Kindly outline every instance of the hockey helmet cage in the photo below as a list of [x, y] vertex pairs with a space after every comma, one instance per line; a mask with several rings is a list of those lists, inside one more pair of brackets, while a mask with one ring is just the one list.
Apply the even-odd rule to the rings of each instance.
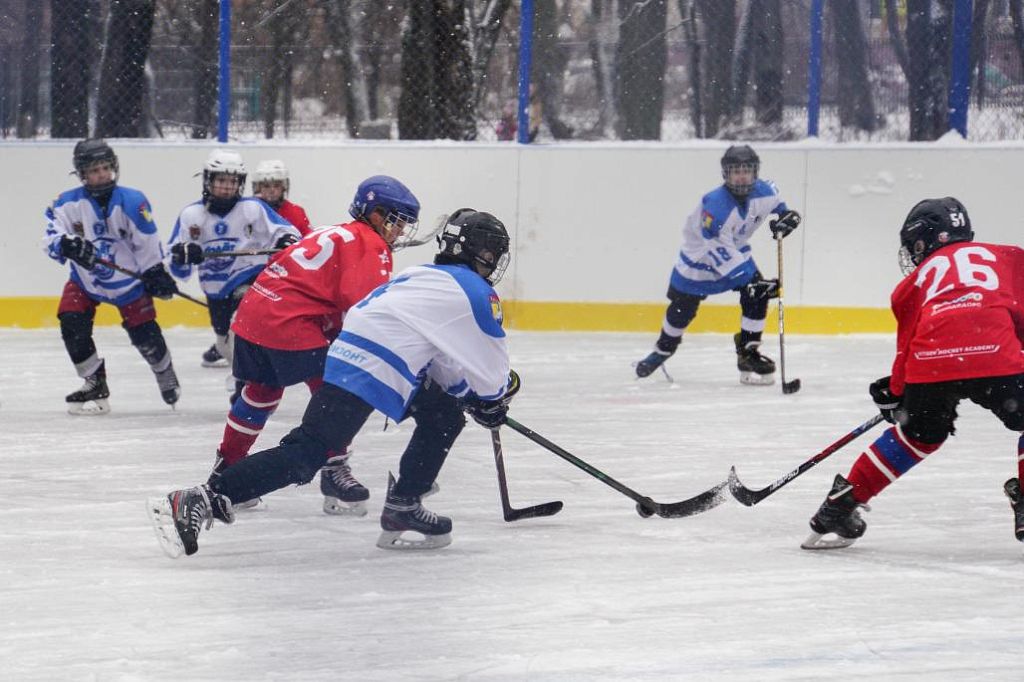
[[[738, 197], [745, 197], [751, 192], [758, 177], [760, 162], [759, 157], [749, 145], [732, 145], [725, 152], [721, 160], [721, 167], [724, 184], [731, 193]], [[734, 169], [748, 169], [752, 171], [752, 179], [750, 183], [739, 184], [731, 181], [730, 171]]]
[[960, 201], [952, 197], [924, 199], [914, 206], [906, 217], [900, 231], [900, 267], [906, 272], [911, 271], [932, 253], [943, 246], [953, 243], [971, 241], [974, 237], [969, 216], [965, 207]]
[[408, 244], [417, 229], [420, 204], [417, 198], [405, 185], [395, 178], [385, 175], [370, 176], [359, 184], [349, 210], [350, 215], [355, 219], [369, 222], [369, 216], [378, 210], [384, 218], [385, 225], [402, 226], [401, 238], [392, 245], [393, 250], [398, 250]]
[[254, 194], [259, 193], [263, 184], [270, 182], [283, 182], [285, 196], [289, 190], [290, 181], [288, 170], [283, 161], [279, 160], [265, 160], [259, 162], [252, 174], [252, 190]]
[[439, 263], [464, 263], [473, 267], [492, 285], [497, 284], [503, 276], [509, 264], [509, 234], [501, 221], [490, 213], [469, 209], [460, 209], [454, 212], [442, 232], [437, 238], [440, 249], [435, 261]]
[[112, 181], [94, 186], [86, 185], [86, 189], [92, 196], [101, 196], [110, 192], [116, 184], [119, 174], [118, 158], [110, 146], [102, 138], [89, 138], [79, 141], [75, 146], [73, 152], [73, 161], [75, 172], [84, 185], [86, 180], [85, 175], [86, 171], [96, 163], [105, 162], [110, 164], [113, 172]]

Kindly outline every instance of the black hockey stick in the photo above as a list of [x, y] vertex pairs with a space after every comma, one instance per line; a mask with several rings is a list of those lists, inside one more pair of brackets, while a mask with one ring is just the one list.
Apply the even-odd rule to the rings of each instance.
[[746, 506], [753, 506], [772, 494], [876, 425], [884, 420], [881, 414], [876, 414], [870, 419], [857, 427], [785, 475], [768, 486], [757, 490], [748, 488], [739, 481], [735, 466], [730, 469], [728, 485], [731, 493], [740, 503]]
[[795, 393], [801, 389], [801, 379], [794, 379], [788, 382], [786, 380], [786, 372], [784, 342], [784, 313], [783, 290], [783, 242], [782, 238], [777, 238], [778, 280], [778, 325], [780, 348], [780, 372], [782, 393], [787, 395]]
[[647, 496], [642, 495], [555, 444], [513, 419], [508, 418], [506, 424], [514, 430], [558, 456], [562, 458], [636, 502], [636, 509], [641, 516], [646, 518], [655, 514], [664, 518], [676, 518], [689, 516], [709, 510], [723, 503], [726, 498], [724, 490], [729, 483], [723, 482], [706, 491], [688, 499], [672, 503], [659, 503]]
[[560, 512], [563, 507], [563, 501], [554, 501], [519, 509], [511, 507], [509, 498], [502, 446], [498, 429], [492, 429], [491, 433], [495, 463], [497, 471], [500, 498], [505, 522], [513, 522], [521, 519], [538, 517], [551, 516]]
[[[94, 262], [141, 281], [143, 279], [141, 275], [129, 269], [123, 267], [111, 261], [101, 258], [97, 258]], [[206, 303], [180, 291], [175, 291], [175, 295], [204, 307], [209, 307]]]

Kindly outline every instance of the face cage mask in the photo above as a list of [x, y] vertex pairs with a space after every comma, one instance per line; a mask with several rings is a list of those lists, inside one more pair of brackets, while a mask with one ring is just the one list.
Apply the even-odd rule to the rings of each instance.
[[391, 244], [392, 251], [397, 251], [410, 245], [419, 227], [418, 218], [397, 210], [392, 210], [386, 216], [382, 229], [385, 234], [389, 234], [396, 229], [400, 223], [404, 223], [404, 227], [402, 232]]
[[[119, 169], [118, 164], [116, 160], [104, 159], [89, 163], [80, 171], [75, 171], [83, 186], [90, 195], [96, 198], [108, 195], [112, 192], [118, 181]], [[111, 180], [103, 184], [92, 186], [87, 183], [86, 178], [87, 172], [100, 164], [106, 164], [109, 168], [111, 172]]]
[[903, 275], [906, 276], [912, 273], [917, 268], [918, 264], [914, 259], [909, 249], [905, 246], [901, 246], [898, 252], [898, 261], [900, 269]]
[[[737, 196], [745, 197], [752, 191], [758, 178], [759, 164], [749, 163], [737, 163], [728, 165], [723, 170], [723, 177], [724, 183], [728, 190]], [[752, 172], [752, 178], [749, 184], [736, 184], [731, 182], [730, 176], [733, 170], [747, 170]]]
[[504, 275], [510, 263], [510, 254], [506, 251], [498, 260], [490, 274], [485, 279], [493, 286], [500, 282]]

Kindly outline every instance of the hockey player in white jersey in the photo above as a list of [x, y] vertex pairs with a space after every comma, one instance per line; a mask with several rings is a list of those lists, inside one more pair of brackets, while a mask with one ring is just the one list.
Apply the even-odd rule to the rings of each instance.
[[260, 250], [286, 247], [301, 238], [298, 230], [260, 199], [241, 197], [245, 187], [246, 169], [240, 154], [231, 150], [215, 149], [209, 155], [203, 167], [203, 198], [185, 207], [176, 221], [169, 244], [172, 256], [171, 272], [179, 279], [186, 280], [191, 277], [194, 265], [198, 268], [200, 285], [207, 299], [211, 323], [216, 336], [216, 350], [231, 364], [231, 351], [228, 339], [231, 318], [244, 294], [268, 261], [268, 255], [229, 257], [216, 257], [217, 252]]
[[292, 484], [309, 483], [324, 463], [328, 452], [351, 442], [375, 408], [396, 421], [412, 418], [416, 425], [400, 462], [397, 482], [390, 474], [377, 545], [383, 548], [437, 548], [450, 544], [451, 520], [425, 509], [420, 499], [430, 491], [448, 453], [465, 424], [463, 409], [486, 428], [498, 428], [505, 420], [509, 402], [519, 387], [519, 377], [510, 370], [500, 302], [493, 288], [508, 265], [509, 236], [503, 224], [491, 214], [463, 208], [453, 214], [441, 235], [435, 264], [408, 268], [355, 305], [346, 316], [342, 333], [329, 349], [323, 385], [307, 406], [301, 425], [288, 434], [278, 447], [253, 454], [224, 471], [222, 476], [206, 485], [176, 491], [149, 501], [149, 511], [162, 547], [172, 557], [196, 553], [198, 532], [214, 520], [233, 522], [232, 506]]
[[[96, 307], [103, 302], [118, 308], [129, 337], [154, 372], [162, 398], [167, 404], [174, 405], [179, 398], [180, 389], [167, 346], [156, 318], [152, 296], [168, 299], [178, 290], [163, 264], [163, 249], [148, 201], [141, 191], [119, 185], [119, 166], [117, 156], [103, 139], [91, 138], [76, 143], [73, 154], [74, 169], [82, 185], [59, 195], [46, 212], [47, 224], [43, 247], [48, 256], [62, 264], [71, 260], [69, 281], [65, 284], [58, 310], [61, 332], [67, 351], [85, 385], [65, 398], [71, 414], [102, 414], [109, 411], [105, 361], [98, 354], [92, 335]], [[122, 274], [100, 263], [99, 258], [140, 274], [137, 278]]]
[[758, 177], [760, 161], [753, 149], [747, 145], [734, 145], [727, 149], [721, 160], [723, 185], [703, 196], [700, 203], [686, 220], [683, 230], [683, 240], [671, 278], [667, 295], [670, 301], [655, 349], [635, 366], [639, 378], [648, 376], [661, 366], [678, 348], [684, 331], [696, 315], [700, 303], [710, 295], [733, 291], [739, 291], [741, 311], [740, 330], [734, 337], [741, 383], [767, 386], [774, 383], [775, 363], [759, 352], [769, 299], [778, 297], [778, 280], [763, 278], [753, 259], [748, 241], [768, 215], [777, 215], [768, 223], [774, 239], [782, 239], [796, 229], [801, 219], [797, 212], [788, 208], [774, 184]]

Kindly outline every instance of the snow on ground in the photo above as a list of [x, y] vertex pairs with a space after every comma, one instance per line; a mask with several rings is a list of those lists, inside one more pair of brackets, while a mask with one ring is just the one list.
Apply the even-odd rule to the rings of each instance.
[[[843, 450], [753, 509], [733, 503], [687, 519], [641, 519], [629, 499], [509, 430], [503, 436], [513, 505], [565, 500], [560, 515], [508, 524], [502, 520], [487, 432], [471, 423], [454, 449], [428, 507], [454, 517], [453, 545], [431, 553], [388, 552], [374, 547], [383, 488], [410, 431], [375, 419], [356, 443], [355, 472], [372, 489], [371, 514], [361, 520], [325, 516], [316, 484], [269, 495], [267, 508], [201, 534], [199, 554], [172, 562], [161, 553], [143, 510], [145, 498], [206, 479], [227, 407], [223, 370], [200, 369], [199, 356], [213, 338], [204, 330], [170, 329], [168, 336], [185, 392], [176, 412], [163, 405], [149, 371], [119, 328], [102, 328], [96, 334], [108, 367], [113, 413], [103, 418], [72, 418], [64, 413], [63, 396], [79, 385], [55, 330], [0, 332], [0, 678], [15, 680], [297, 679], [409, 680], [818, 679], [1016, 679], [1024, 633], [1024, 564], [1000, 484], [1014, 473], [1016, 437], [973, 405], [962, 406], [958, 437], [874, 502], [866, 537], [849, 550], [814, 553], [797, 547], [835, 472], [845, 473], [869, 435]], [[891, 337], [792, 337], [787, 344], [788, 375], [804, 381], [800, 394], [739, 385], [729, 336], [690, 336], [668, 366], [676, 381], [633, 379], [630, 363], [647, 354], [653, 335], [513, 333], [512, 359], [525, 384], [511, 411], [517, 419], [624, 483], [660, 501], [683, 500], [724, 480], [732, 463], [752, 488], [766, 485], [873, 415], [865, 386], [888, 370]], [[291, 389], [260, 443], [271, 444], [298, 422], [307, 397], [303, 386]]]

